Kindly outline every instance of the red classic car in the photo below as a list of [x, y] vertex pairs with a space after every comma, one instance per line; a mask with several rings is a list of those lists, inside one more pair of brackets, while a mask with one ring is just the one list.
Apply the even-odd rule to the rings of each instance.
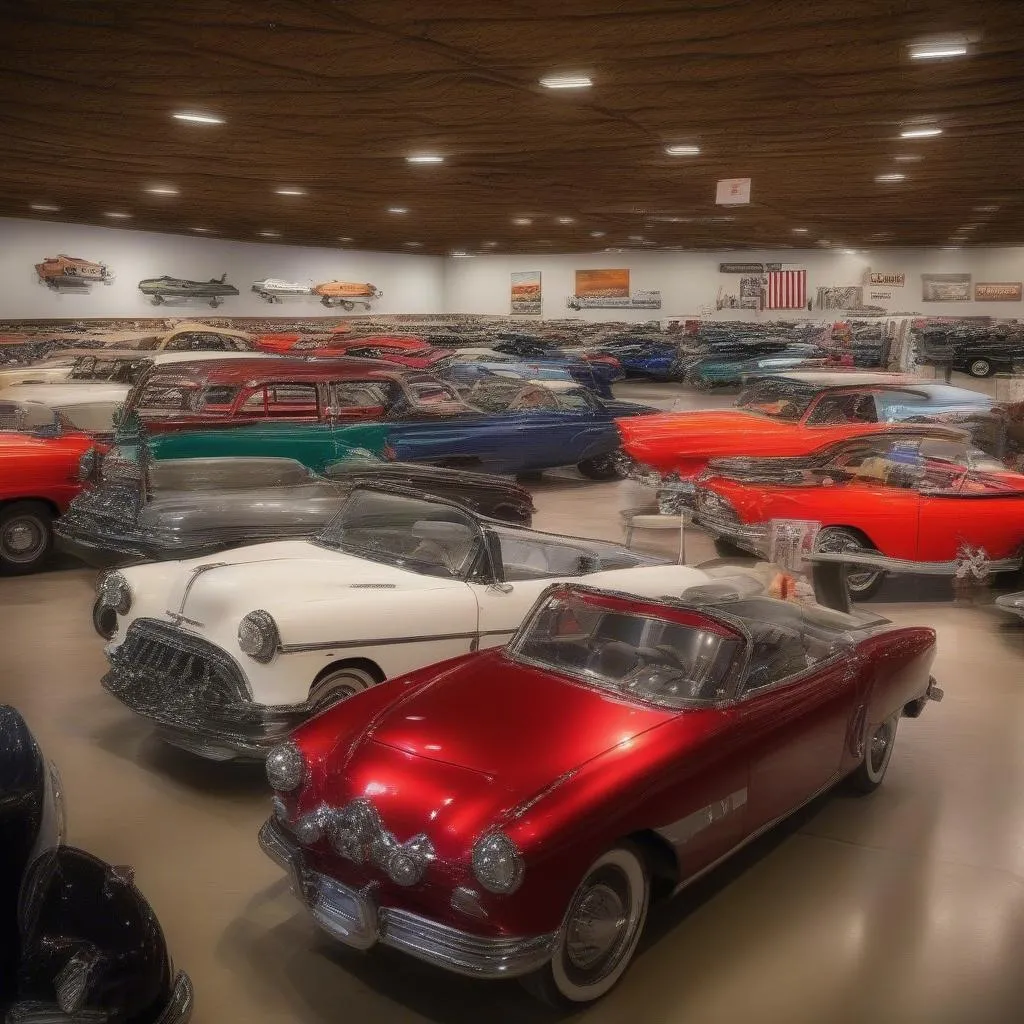
[[714, 534], [723, 555], [733, 545], [767, 555], [773, 520], [795, 520], [821, 524], [815, 543], [817, 562], [840, 561], [850, 567], [848, 583], [851, 594], [864, 599], [877, 592], [887, 571], [978, 577], [1019, 568], [1024, 550], [1024, 476], [973, 449], [962, 433], [936, 427], [891, 427], [883, 432], [828, 445], [806, 458], [747, 459], [743, 458], [714, 460], [696, 483], [697, 522]]
[[854, 791], [871, 792], [884, 778], [901, 716], [918, 717], [929, 699], [942, 699], [928, 673], [935, 653], [935, 632], [764, 597], [747, 577], [689, 587], [680, 598], [645, 599], [561, 583], [547, 589], [508, 647], [463, 656], [372, 687], [305, 724], [267, 759], [275, 810], [260, 832], [261, 848], [286, 869], [317, 924], [350, 947], [391, 946], [439, 966], [478, 978], [521, 977], [536, 994], [559, 1005], [576, 1005], [600, 998], [620, 979], [636, 950], [651, 900], [670, 894], [843, 778]]
[[0, 575], [20, 575], [38, 570], [47, 559], [53, 544], [52, 521], [65, 511], [82, 487], [79, 477], [80, 459], [98, 445], [93, 435], [69, 428], [64, 420], [43, 406], [0, 402], [0, 456], [4, 471], [0, 480]]
[[887, 423], [914, 420], [963, 417], [985, 414], [994, 403], [987, 395], [931, 380], [909, 378], [889, 373], [848, 371], [805, 371], [761, 379], [741, 394], [734, 409], [669, 413], [618, 422], [624, 453], [642, 467], [687, 478], [699, 473], [711, 458], [731, 456], [795, 456], [808, 454], [823, 444], [884, 429]]
[[435, 348], [423, 339], [411, 336], [340, 337], [335, 335], [324, 339], [312, 338], [299, 341], [291, 350], [292, 354], [319, 357], [332, 357], [345, 356], [359, 358], [378, 359], [412, 369], [431, 370], [451, 359], [453, 354], [451, 350]]

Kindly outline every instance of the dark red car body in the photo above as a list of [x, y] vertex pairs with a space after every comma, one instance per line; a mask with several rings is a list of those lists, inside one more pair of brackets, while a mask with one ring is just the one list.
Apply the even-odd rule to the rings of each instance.
[[[581, 594], [613, 614], [654, 616], [740, 642], [738, 659], [746, 658], [726, 698], [675, 709], [590, 686], [585, 681], [518, 659], [515, 646], [464, 656], [373, 687], [306, 724], [293, 736], [306, 764], [305, 781], [296, 793], [278, 793], [276, 816], [264, 827], [263, 845], [292, 844], [292, 871], [335, 879], [355, 892], [372, 892], [373, 908], [397, 908], [484, 942], [554, 937], [589, 864], [626, 838], [646, 850], [669, 888], [682, 885], [858, 767], [875, 725], [902, 713], [917, 715], [929, 693], [936, 634], [929, 628], [896, 628], [882, 620], [861, 624], [841, 651], [822, 649], [820, 661], [751, 693], [744, 690], [757, 649], [747, 630], [743, 602], [701, 607], [641, 599], [560, 585], [547, 595]], [[301, 844], [290, 831], [307, 815], [332, 813], [356, 800], [369, 800], [397, 842], [425, 833], [437, 853], [418, 884], [402, 887], [373, 865], [339, 856], [327, 838]], [[525, 866], [521, 884], [512, 896], [492, 894], [477, 883], [472, 865], [474, 843], [497, 829], [517, 846]], [[421, 950], [405, 951], [466, 974], [474, 972]], [[452, 894], [470, 889], [479, 912], [463, 909]], [[543, 612], [543, 599], [519, 632], [521, 638]], [[784, 615], [800, 616], [797, 606], [785, 606]]]

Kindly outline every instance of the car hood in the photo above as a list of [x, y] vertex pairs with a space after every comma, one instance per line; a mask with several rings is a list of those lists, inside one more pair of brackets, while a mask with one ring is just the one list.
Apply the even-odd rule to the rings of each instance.
[[435, 590], [466, 586], [460, 581], [423, 575], [320, 546], [310, 541], [281, 541], [235, 549], [213, 557], [180, 562], [169, 584], [167, 608], [205, 625], [216, 623], [230, 611], [262, 607], [272, 613], [294, 611], [295, 605], [304, 603], [329, 604], [348, 592], [357, 600], [360, 588], [375, 590]]
[[756, 431], [758, 435], [786, 433], [794, 429], [795, 425], [741, 410], [716, 410], [670, 413], [661, 413], [623, 421], [618, 424], [623, 441], [628, 450], [630, 445], [640, 445], [672, 438], [689, 441], [698, 436], [711, 438], [721, 434], [735, 435], [738, 431]]
[[[378, 715], [356, 744], [337, 747], [327, 760], [327, 778], [344, 789], [336, 795], [344, 801], [363, 796], [373, 797], [385, 821], [405, 819], [410, 829], [420, 830], [436, 810], [449, 819], [431, 827], [432, 834], [446, 830], [470, 836], [481, 823], [489, 823], [540, 795], [594, 758], [672, 719], [674, 712], [616, 699], [560, 676], [511, 661], [502, 651], [494, 651], [460, 661]], [[430, 805], [445, 794], [452, 799], [442, 807]]]

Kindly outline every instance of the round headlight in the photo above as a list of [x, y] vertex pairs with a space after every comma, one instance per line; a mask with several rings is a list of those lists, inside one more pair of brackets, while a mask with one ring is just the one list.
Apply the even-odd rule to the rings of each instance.
[[293, 791], [301, 785], [305, 778], [306, 768], [302, 753], [294, 742], [289, 741], [272, 749], [268, 755], [265, 764], [266, 776], [271, 787], [276, 791], [287, 792]]
[[263, 610], [257, 610], [248, 614], [241, 620], [238, 630], [238, 642], [242, 651], [259, 662], [266, 663], [271, 660], [279, 644], [279, 633], [273, 618], [269, 613]]
[[104, 576], [100, 581], [98, 588], [98, 604], [114, 610], [118, 615], [127, 615], [132, 605], [132, 596], [130, 587], [126, 579], [119, 572], [111, 572]]
[[473, 873], [482, 886], [492, 893], [505, 894], [514, 892], [520, 886], [524, 872], [524, 863], [516, 845], [501, 832], [493, 832], [483, 837], [473, 848], [472, 859]]

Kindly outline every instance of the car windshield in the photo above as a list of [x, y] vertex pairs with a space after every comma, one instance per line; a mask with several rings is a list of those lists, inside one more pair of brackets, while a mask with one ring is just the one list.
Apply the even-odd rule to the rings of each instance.
[[482, 555], [483, 539], [479, 524], [463, 509], [438, 501], [358, 487], [337, 515], [314, 541], [320, 545], [424, 575], [458, 579], [466, 579]]
[[138, 359], [95, 356], [90, 355], [77, 358], [70, 373], [70, 380], [109, 381], [123, 383], [135, 383], [151, 365], [150, 360], [143, 358]]
[[814, 399], [814, 393], [785, 381], [768, 379], [760, 381], [743, 391], [737, 399], [736, 408], [785, 422], [798, 423], [804, 416]]
[[692, 704], [721, 700], [728, 696], [743, 659], [746, 643], [735, 632], [695, 610], [659, 606], [612, 595], [598, 595], [568, 589], [555, 591], [509, 644], [508, 655], [515, 660], [552, 671], [624, 699], [676, 709]]

